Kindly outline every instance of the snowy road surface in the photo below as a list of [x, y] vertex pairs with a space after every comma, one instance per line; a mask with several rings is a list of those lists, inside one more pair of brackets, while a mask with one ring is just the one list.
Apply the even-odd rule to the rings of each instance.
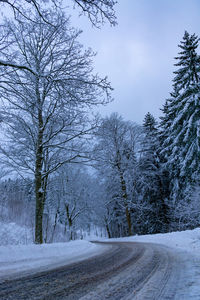
[[189, 257], [186, 259], [169, 248], [165, 246], [148, 243], [120, 242], [105, 243], [106, 251], [94, 257], [51, 270], [38, 273], [23, 277], [23, 278], [4, 281], [0, 285], [0, 300], [6, 300], [11, 299], [15, 300], [42, 299], [50, 299], [54, 300], [61, 299], [101, 300], [106, 299], [110, 299], [114, 300], [121, 299], [139, 299], [144, 300], [163, 299], [200, 299], [189, 296], [187, 285], [187, 273], [189, 276]]

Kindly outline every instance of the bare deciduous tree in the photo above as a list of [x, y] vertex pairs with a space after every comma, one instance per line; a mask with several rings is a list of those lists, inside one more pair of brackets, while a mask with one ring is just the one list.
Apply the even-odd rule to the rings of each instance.
[[[0, 11], [6, 7], [11, 9], [16, 20], [22, 22], [22, 20], [31, 22], [35, 23], [37, 22], [46, 23], [53, 26], [53, 22], [50, 20], [52, 19], [46, 16], [51, 14], [50, 6], [51, 8], [53, 5], [53, 10], [58, 13], [66, 10], [65, 3], [61, 0], [9, 0], [0, 0]], [[106, 20], [112, 25], [116, 25], [116, 18], [114, 8], [116, 1], [112, 0], [96, 0], [92, 1], [84, 0], [72, 0], [68, 3], [74, 4], [74, 8], [77, 7], [81, 14], [87, 15], [93, 26], [97, 27], [99, 28]], [[7, 60], [0, 59], [0, 67], [5, 67], [10, 70], [15, 69], [20, 69], [28, 71], [34, 75], [32, 68], [20, 62], [16, 63], [14, 54], [12, 60], [7, 61]], [[0, 23], [1, 30], [0, 37], [0, 53], [5, 47], [5, 42], [7, 45], [7, 33], [1, 33], [5, 25], [4, 23]], [[36, 13], [40, 16], [40, 19], [35, 20], [32, 16]]]
[[[98, 142], [95, 150], [97, 162], [97, 166], [105, 179], [105, 184], [108, 191], [107, 195], [108, 207], [108, 212], [107, 216], [113, 215], [115, 220], [119, 222], [120, 217], [125, 219], [121, 222], [127, 223], [126, 229], [128, 235], [132, 235], [133, 228], [132, 223], [131, 211], [133, 204], [134, 191], [132, 191], [134, 178], [135, 160], [136, 125], [124, 121], [121, 117], [116, 114], [112, 114], [109, 118], [104, 119], [100, 128], [97, 134]], [[109, 211], [112, 206], [111, 211]]]
[[93, 25], [98, 27], [106, 21], [109, 21], [111, 25], [116, 25], [116, 18], [115, 14], [114, 7], [117, 2], [118, 1], [112, 0], [92, 0], [94, 1], [88, 0], [73, 0], [74, 3], [80, 8], [81, 8], [83, 14], [86, 14]]
[[0, 0], [0, 9], [7, 7], [11, 9], [15, 17], [22, 16], [30, 21], [36, 21], [31, 17], [30, 10], [38, 13], [41, 17], [41, 21], [49, 22], [44, 13], [44, 9], [49, 10], [49, 7], [53, 6], [54, 10], [57, 9], [66, 9], [65, 4], [74, 4], [74, 7], [77, 7], [81, 13], [87, 15], [89, 19], [93, 25], [98, 27], [106, 21], [107, 21], [112, 25], [116, 25], [116, 18], [114, 10], [114, 6], [118, 2], [114, 0], [72, 0], [67, 2], [60, 0], [4, 0]]
[[100, 78], [92, 73], [92, 59], [94, 55], [90, 49], [84, 51], [82, 46], [77, 41], [80, 32], [69, 27], [68, 21], [63, 14], [48, 13], [45, 17], [50, 19], [54, 26], [48, 23], [40, 22], [42, 16], [38, 15], [33, 23], [28, 21], [16, 23], [8, 22], [6, 27], [8, 31], [7, 44], [0, 54], [1, 59], [8, 62], [15, 60], [16, 64], [27, 66], [27, 68], [15, 68], [11, 69], [1, 68], [0, 93], [2, 104], [1, 115], [4, 122], [4, 128], [7, 133], [5, 145], [1, 146], [1, 151], [5, 158], [4, 162], [9, 167], [21, 173], [28, 172], [34, 175], [35, 183], [36, 213], [35, 226], [35, 243], [43, 243], [42, 228], [42, 221], [48, 180], [49, 176], [61, 166], [68, 162], [78, 162], [84, 154], [84, 147], [83, 137], [91, 131], [96, 125], [90, 121], [88, 110], [99, 104], [106, 104], [110, 99], [110, 93], [111, 87], [106, 78]]

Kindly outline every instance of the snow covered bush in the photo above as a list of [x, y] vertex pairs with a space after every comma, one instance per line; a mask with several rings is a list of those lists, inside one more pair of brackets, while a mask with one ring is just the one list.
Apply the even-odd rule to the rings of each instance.
[[27, 227], [23, 226], [25, 227], [20, 226], [15, 223], [6, 223], [0, 222], [0, 246], [13, 245], [25, 244], [29, 244], [33, 243], [33, 234], [31, 230]]

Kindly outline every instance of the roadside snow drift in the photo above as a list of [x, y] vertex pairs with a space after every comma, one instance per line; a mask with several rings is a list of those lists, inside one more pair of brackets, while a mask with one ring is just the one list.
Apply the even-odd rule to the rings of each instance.
[[197, 229], [177, 232], [172, 232], [163, 234], [159, 234], [139, 235], [123, 238], [113, 239], [110, 240], [115, 241], [124, 241], [143, 242], [148, 242], [161, 244], [165, 245], [169, 247], [175, 248], [178, 250], [183, 250], [189, 252], [194, 255], [197, 255], [200, 259], [200, 228], [195, 228]]
[[37, 245], [32, 244], [30, 245], [0, 246], [0, 281], [13, 277], [17, 277], [26, 275], [30, 273], [47, 270], [57, 267], [80, 261], [87, 258], [94, 256], [103, 252], [107, 247], [86, 241], [80, 240], [79, 241], [75, 241], [64, 243], [47, 244]]
[[162, 234], [143, 235], [139, 236], [133, 236], [125, 238], [112, 239], [109, 241], [123, 241], [151, 243], [155, 243], [159, 244], [164, 245], [172, 249], [173, 249], [174, 253], [181, 258], [183, 264], [186, 266], [187, 272], [183, 274], [182, 281], [182, 289], [181, 287], [182, 295], [181, 299], [188, 300], [200, 300], [200, 228], [197, 228], [193, 230], [189, 230], [178, 232], [174, 232]]

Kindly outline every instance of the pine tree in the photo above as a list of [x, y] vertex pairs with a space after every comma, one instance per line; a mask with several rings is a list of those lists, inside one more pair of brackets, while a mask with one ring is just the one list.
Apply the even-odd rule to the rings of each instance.
[[177, 177], [179, 182], [183, 181], [191, 184], [197, 177], [199, 173], [200, 151], [200, 106], [199, 99], [200, 101], [199, 88], [199, 75], [200, 59], [196, 51], [199, 39], [196, 35], [189, 35], [186, 31], [183, 40], [179, 46], [182, 50], [176, 58], [179, 61], [174, 65], [181, 67], [173, 73], [177, 74], [174, 79], [174, 91], [171, 95], [172, 97], [168, 103], [168, 110], [164, 116], [169, 120], [165, 126], [164, 134], [168, 136], [164, 142], [165, 155], [168, 159], [168, 163], [173, 172], [173, 176]]
[[[160, 153], [161, 161], [163, 168], [163, 177], [168, 178], [166, 182], [165, 189], [169, 199], [173, 199], [175, 203], [181, 196], [180, 190], [182, 188], [180, 176], [180, 159], [179, 155], [173, 156], [174, 151], [173, 147], [173, 143], [176, 138], [176, 132], [173, 132], [172, 129], [173, 122], [176, 117], [176, 106], [174, 105], [177, 101], [178, 96], [178, 92], [176, 90], [171, 93], [171, 97], [166, 100], [165, 104], [161, 110], [163, 111], [163, 116], [159, 118], [161, 119], [160, 124], [160, 130], [159, 134], [160, 140]], [[179, 146], [176, 144], [176, 149], [177, 155], [180, 151]]]
[[178, 46], [182, 51], [178, 53], [180, 55], [174, 58], [178, 61], [175, 65], [176, 66], [181, 67], [176, 71], [173, 73], [176, 74], [174, 80], [174, 84], [175, 90], [176, 88], [178, 92], [182, 91], [183, 92], [186, 90], [190, 90], [192, 86], [199, 82], [199, 73], [198, 75], [200, 59], [199, 56], [196, 51], [198, 47], [199, 39], [195, 34], [191, 35], [186, 31], [185, 32], [183, 39]]
[[159, 151], [159, 143], [158, 134], [157, 123], [154, 117], [149, 113], [147, 113], [144, 120], [143, 126], [144, 136], [144, 140], [142, 144], [141, 157], [139, 163], [139, 167], [141, 174], [141, 179], [142, 194], [143, 200], [146, 204], [147, 207], [149, 207], [144, 214], [144, 217], [146, 221], [146, 228], [144, 228], [144, 233], [153, 233], [165, 231], [164, 227], [165, 227], [166, 222], [165, 218], [166, 214], [166, 209], [163, 196], [161, 174], [160, 162]]
[[161, 126], [161, 135], [162, 153], [165, 165], [165, 170], [168, 172], [170, 181], [170, 200], [173, 205], [171, 206], [175, 208], [180, 201], [189, 201], [194, 186], [197, 184], [199, 175], [200, 159], [200, 93], [199, 95], [200, 58], [197, 51], [199, 39], [195, 34], [191, 35], [186, 31], [182, 40], [179, 46], [181, 50], [175, 58], [177, 62], [174, 66], [179, 67], [174, 73], [175, 75], [173, 82], [173, 91], [170, 98], [166, 102], [163, 111], [164, 115], [161, 119], [160, 128]]

